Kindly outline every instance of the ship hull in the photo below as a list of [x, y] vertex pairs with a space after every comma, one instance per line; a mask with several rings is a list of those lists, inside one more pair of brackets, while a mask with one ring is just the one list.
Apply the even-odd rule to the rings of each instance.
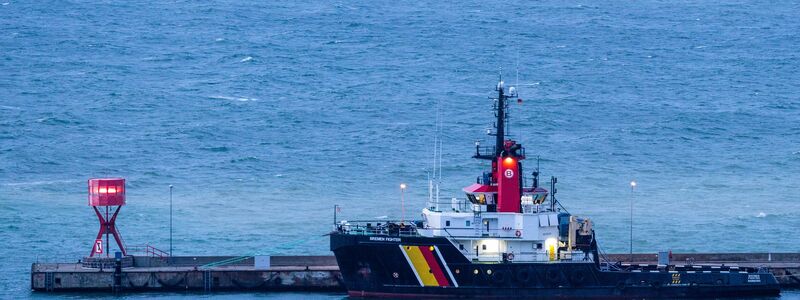
[[542, 262], [524, 263], [520, 262], [490, 263], [470, 261], [444, 237], [398, 236], [376, 236], [333, 233], [331, 237], [331, 249], [335, 255], [341, 271], [343, 282], [351, 297], [430, 298], [501, 298], [514, 297], [530, 299], [559, 298], [701, 298], [716, 297], [773, 296], [779, 294], [779, 286], [774, 276], [766, 272], [754, 273], [724, 271], [670, 272], [665, 270], [619, 271], [601, 271], [594, 262]]

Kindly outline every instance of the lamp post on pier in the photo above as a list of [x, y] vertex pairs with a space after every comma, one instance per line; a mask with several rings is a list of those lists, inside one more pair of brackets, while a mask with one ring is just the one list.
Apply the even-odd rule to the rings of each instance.
[[169, 250], [170, 259], [173, 255], [173, 228], [172, 224], [173, 208], [173, 185], [169, 185], [169, 195], [170, 207], [169, 212], [170, 210], [169, 225], [169, 245], [170, 243]]
[[404, 192], [407, 187], [408, 186], [404, 183], [402, 183], [400, 184], [401, 196], [401, 224], [404, 224], [404, 216], [405, 212], [404, 205]]
[[633, 211], [634, 193], [637, 183], [634, 179], [630, 183], [631, 190], [630, 203], [630, 247], [629, 251], [630, 259], [631, 263], [633, 263]]

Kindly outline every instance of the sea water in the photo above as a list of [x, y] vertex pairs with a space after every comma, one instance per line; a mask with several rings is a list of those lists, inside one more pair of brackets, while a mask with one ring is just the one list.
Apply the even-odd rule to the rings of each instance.
[[[800, 4], [788, 1], [455, 1], [281, 1], [135, 1], [113, 2], [3, 0], [0, 6], [0, 270], [0, 299], [45, 295], [28, 291], [31, 262], [76, 261], [89, 253], [99, 225], [86, 199], [86, 179], [117, 175], [128, 179], [128, 201], [116, 222], [127, 244], [150, 244], [169, 251], [169, 185], [173, 185], [173, 251], [175, 255], [326, 255], [335, 205], [340, 205], [339, 219], [398, 218], [401, 211], [399, 183], [406, 183], [405, 215], [417, 217], [428, 198], [427, 175], [432, 167], [437, 102], [442, 122], [442, 198], [463, 197], [461, 190], [487, 169], [486, 163], [471, 159], [476, 139], [491, 145], [492, 97], [498, 78], [518, 87], [522, 101], [511, 103], [509, 133], [527, 148], [526, 177], [538, 163], [544, 180], [559, 176], [557, 197], [571, 213], [592, 218], [603, 251], [628, 252], [631, 200], [634, 252], [797, 252], [800, 205]], [[226, 297], [339, 298], [339, 294], [253, 294], [222, 294]], [[203, 294], [155, 293], [128, 297], [197, 297]]]

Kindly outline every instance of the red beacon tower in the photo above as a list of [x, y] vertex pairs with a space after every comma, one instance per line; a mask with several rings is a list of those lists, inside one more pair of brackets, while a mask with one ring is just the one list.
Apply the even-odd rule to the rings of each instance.
[[[107, 258], [109, 255], [109, 235], [113, 235], [115, 241], [123, 255], [127, 255], [122, 239], [116, 227], [115, 222], [117, 216], [122, 206], [125, 205], [125, 179], [121, 178], [97, 178], [88, 180], [88, 203], [94, 210], [100, 222], [100, 228], [93, 245], [89, 257], [93, 257], [96, 254], [100, 255], [105, 252]], [[116, 207], [109, 219], [109, 214], [111, 211], [110, 207]], [[102, 211], [103, 209], [97, 207], [105, 207], [105, 216]], [[105, 247], [103, 244], [103, 235], [105, 235]]]

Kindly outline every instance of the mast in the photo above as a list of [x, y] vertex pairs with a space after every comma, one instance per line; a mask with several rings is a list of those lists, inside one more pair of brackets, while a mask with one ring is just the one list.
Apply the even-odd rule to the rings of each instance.
[[489, 97], [497, 101], [495, 109], [496, 113], [496, 119], [495, 124], [496, 131], [494, 134], [490, 133], [490, 135], [495, 135], [495, 141], [494, 150], [484, 148], [482, 153], [479, 143], [476, 143], [476, 152], [473, 158], [493, 161], [502, 156], [509, 149], [505, 149], [506, 135], [506, 128], [507, 118], [506, 111], [508, 107], [508, 98], [517, 97], [516, 89], [513, 86], [508, 89], [508, 94], [505, 93], [505, 84], [501, 77], [501, 79], [496, 86], [497, 95], [496, 99]]
[[498, 91], [497, 109], [496, 132], [495, 157], [499, 157], [504, 150], [505, 134], [505, 108], [506, 103], [505, 101], [506, 95], [504, 95], [504, 83], [501, 79], [497, 86], [496, 90]]

